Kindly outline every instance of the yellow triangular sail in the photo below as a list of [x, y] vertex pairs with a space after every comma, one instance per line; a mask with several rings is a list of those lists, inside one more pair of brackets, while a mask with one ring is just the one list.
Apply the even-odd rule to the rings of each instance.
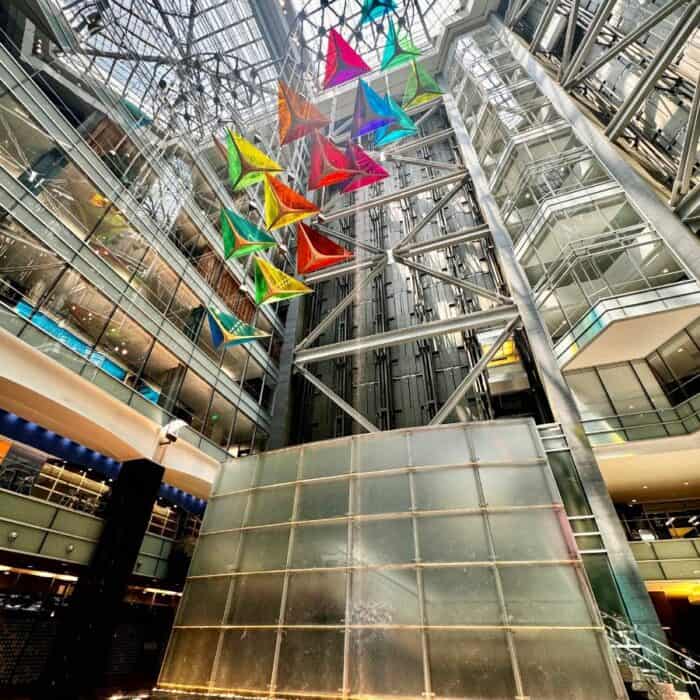
[[258, 305], [286, 300], [304, 294], [310, 294], [313, 290], [293, 277], [281, 271], [264, 258], [255, 256], [255, 298]]

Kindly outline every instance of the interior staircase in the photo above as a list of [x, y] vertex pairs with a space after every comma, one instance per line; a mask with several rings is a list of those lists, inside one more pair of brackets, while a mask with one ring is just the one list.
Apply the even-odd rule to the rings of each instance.
[[700, 698], [700, 665], [697, 661], [649, 635], [616, 616], [602, 613], [610, 645], [614, 654], [629, 696], [630, 700], [688, 700]]

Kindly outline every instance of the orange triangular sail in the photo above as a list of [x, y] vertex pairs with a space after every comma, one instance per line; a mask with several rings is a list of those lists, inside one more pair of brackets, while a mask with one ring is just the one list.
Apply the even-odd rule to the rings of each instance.
[[266, 174], [265, 179], [265, 222], [268, 230], [280, 228], [320, 212], [318, 208], [301, 195], [284, 184], [278, 179]]
[[280, 80], [278, 86], [278, 103], [279, 135], [280, 143], [284, 145], [305, 136], [314, 130], [324, 127], [329, 121], [316, 107], [303, 97], [292, 90], [285, 82]]
[[314, 271], [343, 262], [353, 257], [352, 252], [336, 243], [313, 228], [300, 222], [297, 226], [297, 274], [308, 274]]

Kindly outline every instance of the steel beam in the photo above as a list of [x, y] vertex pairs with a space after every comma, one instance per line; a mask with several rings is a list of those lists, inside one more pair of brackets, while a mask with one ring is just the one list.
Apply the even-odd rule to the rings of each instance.
[[466, 179], [463, 173], [459, 175], [459, 182], [440, 199], [431, 209], [428, 213], [424, 215], [421, 219], [399, 242], [395, 247], [396, 252], [399, 252], [411, 242], [440, 211], [462, 188], [465, 183]]
[[560, 81], [571, 59], [573, 46], [573, 42], [578, 15], [579, 7], [579, 0], [572, 0], [567, 25], [561, 63], [557, 74]]
[[445, 186], [464, 179], [464, 171], [455, 173], [431, 180], [406, 188], [360, 203], [333, 212], [325, 213], [321, 212], [320, 217], [323, 222], [328, 222], [354, 214], [375, 207], [384, 206], [392, 202], [415, 196], [427, 190], [441, 186]]
[[636, 29], [619, 41], [604, 53], [595, 61], [581, 70], [577, 74], [567, 78], [563, 84], [564, 88], [569, 90], [593, 74], [601, 67], [652, 29], [667, 16], [680, 7], [688, 2], [688, 0], [670, 0], [672, 1], [662, 7], [654, 13]]
[[359, 353], [366, 352], [440, 336], [451, 333], [492, 327], [509, 322], [518, 315], [515, 306], [501, 306], [485, 311], [480, 311], [458, 317], [435, 321], [373, 335], [351, 339], [341, 342], [297, 351], [295, 360], [298, 365], [322, 361]]
[[477, 285], [464, 280], [459, 279], [451, 275], [433, 269], [429, 267], [398, 255], [395, 256], [396, 261], [424, 274], [430, 275], [447, 283], [466, 290], [481, 297], [504, 304], [512, 304], [512, 299], [505, 297], [497, 292], [483, 288]]
[[359, 424], [363, 426], [368, 432], [380, 432], [380, 429], [371, 422], [361, 413], [349, 404], [318, 378], [302, 366], [296, 364], [295, 369], [296, 371], [332, 401], [348, 415]]
[[441, 106], [442, 102], [440, 100], [431, 105], [429, 109], [417, 119], [414, 120], [414, 124], [417, 128], [424, 121], [428, 118]]
[[462, 229], [456, 232], [435, 238], [428, 241], [414, 243], [401, 251], [401, 257], [407, 257], [417, 255], [421, 255], [453, 246], [476, 241], [481, 240], [490, 236], [490, 231], [487, 226], [476, 226]]
[[549, 25], [559, 4], [559, 0], [549, 0], [549, 1], [538, 23], [529, 47], [530, 51], [536, 52], [546, 29]]
[[303, 278], [305, 283], [310, 284], [315, 284], [342, 276], [359, 272], [371, 268], [378, 262], [378, 257], [363, 260], [336, 266], [308, 274]]
[[509, 322], [491, 346], [480, 358], [475, 365], [453, 392], [430, 422], [429, 425], [438, 425], [443, 423], [457, 406], [465, 394], [479, 377], [486, 369], [489, 362], [491, 361], [511, 335], [520, 318], [518, 316]]
[[601, 4], [599, 5], [582, 41], [563, 77], [565, 83], [571, 75], [579, 70], [597, 39], [601, 30], [605, 24], [617, 0], [602, 0]]
[[383, 258], [369, 274], [352, 288], [348, 293], [319, 323], [295, 348], [297, 352], [306, 347], [319, 337], [332, 322], [347, 308], [353, 303], [356, 292], [370, 282], [382, 272], [386, 265], [386, 258]]
[[534, 3], [534, 0], [526, 0], [524, 4], [520, 7], [518, 9], [513, 15], [510, 22], [509, 21], [508, 26], [512, 27], [516, 25], [524, 16], [530, 8]]
[[454, 171], [460, 171], [466, 174], [464, 168], [457, 164], [453, 163], [436, 161], [410, 157], [397, 155], [389, 153], [385, 155], [386, 160], [399, 163], [404, 163], [421, 166], [422, 167], [429, 167], [439, 169], [444, 169]]
[[670, 205], [675, 206], [681, 200], [682, 196], [688, 193], [690, 186], [690, 180], [697, 155], [698, 141], [700, 134], [700, 84], [696, 84], [690, 112], [677, 175], [673, 187]]
[[367, 251], [376, 255], [384, 254], [384, 250], [353, 237], [344, 234], [332, 228], [319, 224], [315, 224], [315, 226], [318, 230], [356, 247]]
[[453, 130], [450, 127], [441, 131], [435, 132], [415, 140], [406, 142], [384, 149], [384, 153], [398, 153], [416, 150], [434, 143], [446, 140], [453, 134]]

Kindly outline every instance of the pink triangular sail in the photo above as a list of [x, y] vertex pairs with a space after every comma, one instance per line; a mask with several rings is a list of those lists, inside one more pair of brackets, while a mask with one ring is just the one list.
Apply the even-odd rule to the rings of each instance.
[[326, 61], [326, 69], [324, 83], [324, 89], [339, 85], [354, 79], [370, 71], [370, 68], [357, 52], [351, 47], [335, 29], [331, 29], [329, 35], [328, 51]]
[[348, 183], [341, 189], [345, 193], [350, 192], [375, 183], [389, 177], [389, 173], [371, 158], [357, 145], [349, 143], [346, 153], [347, 159], [352, 169], [358, 171]]

